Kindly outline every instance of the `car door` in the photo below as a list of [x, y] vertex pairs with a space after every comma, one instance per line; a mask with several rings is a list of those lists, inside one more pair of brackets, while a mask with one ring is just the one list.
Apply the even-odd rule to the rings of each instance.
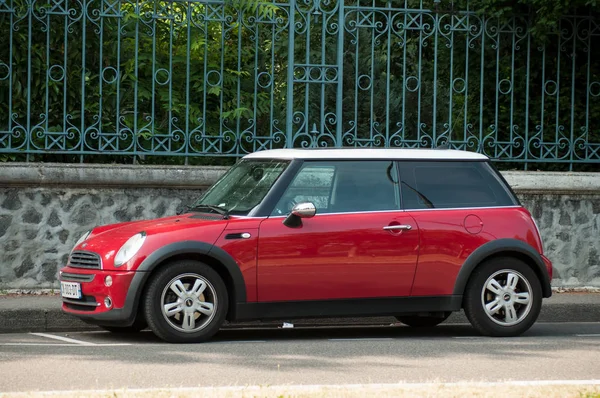
[[[261, 223], [259, 233], [257, 279], [259, 302], [338, 299], [409, 296], [417, 261], [419, 240], [418, 229], [412, 217], [401, 210], [395, 162], [389, 161], [306, 161], [275, 208], [272, 215]], [[302, 220], [302, 224], [297, 228], [285, 226], [282, 222], [293, 205], [300, 202], [311, 202], [317, 207], [317, 213], [314, 217]]]
[[511, 207], [514, 202], [510, 194], [499, 181], [489, 164], [482, 162], [448, 161], [439, 162], [431, 161], [406, 161], [400, 163], [401, 186], [404, 208], [416, 221], [419, 227], [420, 237], [420, 249], [418, 265], [411, 296], [436, 296], [452, 294], [457, 276], [467, 257], [485, 243], [497, 238], [492, 225], [507, 225], [506, 230], [515, 229], [515, 221], [498, 207]]

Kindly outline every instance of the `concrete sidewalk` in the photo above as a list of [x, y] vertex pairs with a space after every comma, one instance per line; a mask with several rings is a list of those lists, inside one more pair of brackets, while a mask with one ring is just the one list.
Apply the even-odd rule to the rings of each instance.
[[[87, 324], [68, 314], [63, 313], [61, 309], [61, 298], [57, 295], [7, 295], [0, 297], [0, 333], [91, 330], [97, 329], [97, 327]], [[538, 322], [600, 322], [600, 293], [558, 293], [554, 292], [552, 297], [544, 301]], [[392, 317], [373, 317], [369, 318], [330, 318], [311, 320], [302, 319], [290, 321], [297, 326], [359, 325], [388, 325], [397, 321]], [[274, 327], [281, 326], [282, 322], [287, 320], [278, 321], [226, 324], [224, 328], [255, 327]], [[464, 313], [453, 313], [446, 323], [468, 323]]]

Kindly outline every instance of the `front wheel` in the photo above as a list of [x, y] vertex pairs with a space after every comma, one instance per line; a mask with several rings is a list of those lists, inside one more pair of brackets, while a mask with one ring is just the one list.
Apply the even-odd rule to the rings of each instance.
[[499, 257], [487, 261], [479, 266], [473, 273], [466, 288], [464, 300], [464, 309], [467, 317], [475, 329], [484, 335], [502, 337], [517, 336], [528, 330], [536, 321], [541, 309], [542, 297], [541, 283], [533, 270], [525, 263], [519, 259], [508, 257]]
[[225, 284], [217, 272], [207, 265], [203, 263], [191, 260], [183, 260], [166, 265], [151, 280], [144, 300], [144, 313], [150, 327], [159, 338], [172, 343], [194, 343], [203, 342], [209, 339], [219, 330], [225, 319], [228, 308], [228, 297]]

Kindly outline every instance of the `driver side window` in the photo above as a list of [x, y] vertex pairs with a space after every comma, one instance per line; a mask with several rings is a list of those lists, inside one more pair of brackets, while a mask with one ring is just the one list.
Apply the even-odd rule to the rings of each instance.
[[331, 165], [318, 164], [305, 164], [293, 180], [273, 211], [272, 215], [285, 215], [289, 213], [294, 205], [303, 202], [311, 202], [317, 207], [317, 213], [326, 213], [330, 212], [328, 208], [330, 202], [331, 190], [335, 173], [335, 166]]
[[292, 209], [294, 205], [303, 202], [312, 202], [317, 209], [317, 214], [396, 210], [400, 210], [400, 198], [398, 186], [396, 163], [392, 161], [364, 160], [366, 161], [344, 161], [306, 162], [291, 183], [273, 211], [272, 215], [287, 215]]

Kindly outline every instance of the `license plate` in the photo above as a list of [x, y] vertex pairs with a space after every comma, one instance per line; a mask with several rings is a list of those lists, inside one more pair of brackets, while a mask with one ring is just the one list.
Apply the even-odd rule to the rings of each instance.
[[81, 287], [80, 283], [70, 282], [61, 282], [61, 293], [62, 297], [69, 298], [80, 299], [82, 296], [81, 291]]

